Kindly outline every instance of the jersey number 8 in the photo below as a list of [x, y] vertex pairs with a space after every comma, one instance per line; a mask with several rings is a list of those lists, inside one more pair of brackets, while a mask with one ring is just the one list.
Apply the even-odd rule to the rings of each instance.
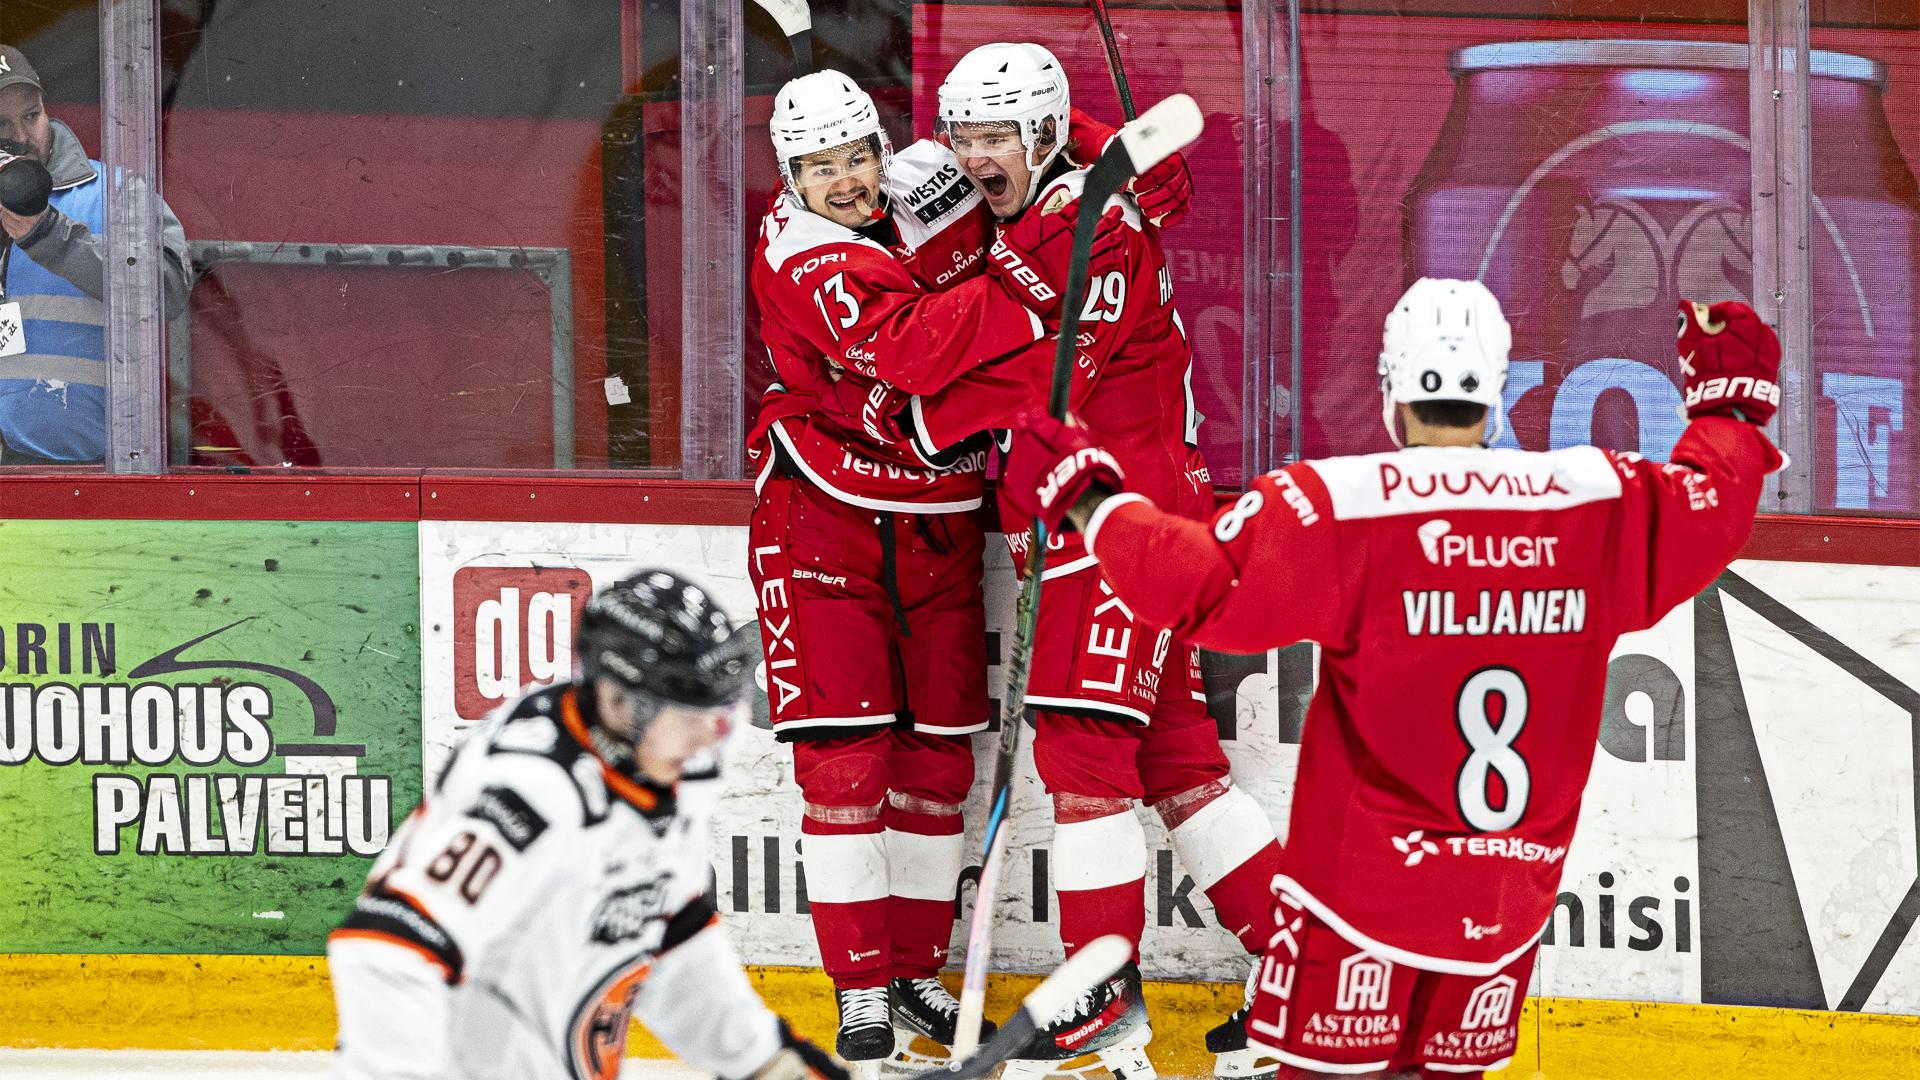
[[[1488, 832], [1510, 829], [1523, 818], [1530, 795], [1530, 777], [1526, 761], [1513, 746], [1527, 720], [1528, 691], [1520, 674], [1510, 668], [1494, 666], [1475, 671], [1463, 684], [1456, 698], [1456, 722], [1471, 751], [1457, 777], [1457, 804], [1465, 822], [1477, 831]], [[1497, 774], [1506, 794], [1498, 809], [1489, 804], [1489, 780]], [[1489, 704], [1496, 695], [1504, 702], [1497, 728], [1489, 717]]]
[[1229, 543], [1240, 534], [1249, 518], [1260, 511], [1264, 505], [1264, 497], [1259, 490], [1249, 490], [1240, 496], [1234, 505], [1220, 516], [1214, 525], [1214, 535], [1220, 543]]

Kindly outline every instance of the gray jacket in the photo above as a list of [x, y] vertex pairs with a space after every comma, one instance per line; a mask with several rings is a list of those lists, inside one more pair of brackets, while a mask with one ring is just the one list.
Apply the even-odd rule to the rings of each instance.
[[[105, 301], [106, 238], [51, 206], [39, 227], [19, 246], [41, 266], [65, 279], [95, 299]], [[183, 227], [173, 211], [161, 201], [161, 239], [165, 257], [163, 267], [163, 296], [168, 318], [185, 312], [191, 279], [189, 254]], [[48, 166], [56, 193], [100, 180], [100, 171], [87, 156], [77, 136], [62, 122], [54, 119], [51, 160]]]

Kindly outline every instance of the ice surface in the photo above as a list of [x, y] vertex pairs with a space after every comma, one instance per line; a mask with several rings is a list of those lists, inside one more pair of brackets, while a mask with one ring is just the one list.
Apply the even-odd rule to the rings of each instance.
[[[80, 1076], [96, 1080], [141, 1080], [153, 1077], [203, 1077], [212, 1080], [277, 1080], [297, 1076], [325, 1077], [329, 1070], [330, 1054], [322, 1052], [156, 1051], [43, 1050], [0, 1049], [0, 1075], [10, 1080], [71, 1080]], [[704, 1080], [705, 1074], [676, 1062], [632, 1059], [626, 1063], [622, 1073], [623, 1080]]]

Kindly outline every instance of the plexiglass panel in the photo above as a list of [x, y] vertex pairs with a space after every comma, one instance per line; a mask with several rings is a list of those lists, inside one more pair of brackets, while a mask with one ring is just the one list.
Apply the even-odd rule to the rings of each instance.
[[[1912, 4], [1851, 0], [1817, 5], [1810, 43], [1818, 51], [1811, 69], [1813, 212], [1811, 225], [1815, 475], [1814, 508], [1822, 512], [1920, 512], [1920, 442], [1915, 409], [1920, 406], [1920, 191], [1916, 188], [1914, 164], [1920, 161], [1920, 12]], [[1821, 77], [1822, 70], [1845, 63], [1850, 77]]]
[[197, 273], [188, 328], [173, 337], [174, 461], [197, 465], [512, 468], [643, 463], [623, 443], [606, 393], [610, 329], [605, 268], [610, 240], [603, 148], [620, 119], [624, 22], [621, 5], [587, 0], [532, 6], [501, 0], [467, 0], [455, 5], [338, 0], [266, 0], [242, 5], [184, 5], [163, 22], [165, 191], [185, 226]]
[[[0, 288], [6, 308], [0, 308], [0, 465], [31, 467], [98, 465], [107, 447], [106, 240], [107, 181], [101, 163], [100, 8], [98, 2], [7, 4], [0, 16], [0, 182]], [[185, 286], [184, 265], [174, 264], [171, 276], [176, 286]]]
[[1672, 4], [1619, 0], [1537, 3], [1521, 17], [1514, 4], [1412, 3], [1408, 14], [1383, 16], [1346, 3], [1309, 12], [1302, 25], [1306, 200], [1307, 450], [1310, 456], [1387, 448], [1375, 372], [1382, 320], [1399, 290], [1420, 275], [1481, 279], [1499, 296], [1515, 334], [1502, 445], [1539, 449], [1589, 442], [1663, 459], [1682, 430], [1673, 333], [1676, 300], [1744, 298], [1752, 279], [1745, 3], [1715, 3], [1676, 22]]

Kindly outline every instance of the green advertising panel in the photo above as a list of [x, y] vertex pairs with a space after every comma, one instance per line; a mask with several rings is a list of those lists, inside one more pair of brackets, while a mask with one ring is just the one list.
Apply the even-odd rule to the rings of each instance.
[[374, 856], [420, 796], [418, 563], [416, 523], [0, 521], [0, 883], [0, 952], [316, 954], [361, 887]]

